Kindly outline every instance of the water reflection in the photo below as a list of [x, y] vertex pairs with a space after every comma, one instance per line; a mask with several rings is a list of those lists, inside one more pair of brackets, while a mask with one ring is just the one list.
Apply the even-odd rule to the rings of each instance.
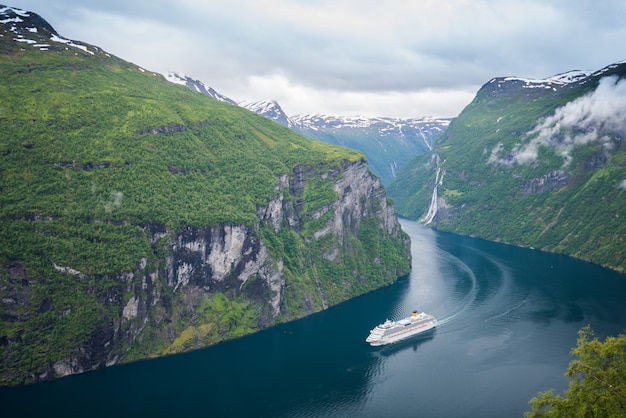
[[384, 357], [390, 357], [396, 354], [401, 351], [406, 350], [410, 350], [417, 353], [418, 348], [424, 344], [430, 341], [435, 337], [437, 331], [436, 327], [432, 329], [405, 340], [400, 341], [396, 343], [379, 347], [377, 347], [377, 354]]

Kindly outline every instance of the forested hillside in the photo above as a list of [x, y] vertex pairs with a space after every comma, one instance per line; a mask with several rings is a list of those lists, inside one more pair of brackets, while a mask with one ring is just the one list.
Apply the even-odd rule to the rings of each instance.
[[15, 384], [62, 376], [133, 360], [202, 347], [312, 313], [394, 281], [410, 269], [408, 238], [401, 230], [379, 180], [369, 174], [362, 153], [310, 140], [240, 107], [222, 103], [168, 82], [164, 77], [117, 58], [96, 47], [60, 37], [48, 23], [35, 14], [0, 6], [0, 190], [0, 384]]
[[622, 80], [626, 73], [626, 64], [620, 62], [593, 73], [572, 72], [544, 80], [531, 80], [512, 77], [493, 79], [482, 87], [475, 97], [439, 140], [433, 153], [418, 157], [405, 166], [389, 189], [401, 214], [413, 219], [420, 219], [438, 228], [462, 234], [568, 254], [622, 271], [626, 269], [626, 124], [626, 83]]

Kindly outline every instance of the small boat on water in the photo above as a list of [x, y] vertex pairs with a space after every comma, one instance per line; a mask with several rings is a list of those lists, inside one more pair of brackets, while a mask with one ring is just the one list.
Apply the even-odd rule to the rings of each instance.
[[432, 315], [421, 312], [413, 311], [412, 315], [398, 321], [392, 321], [388, 319], [383, 323], [371, 330], [366, 342], [374, 346], [384, 345], [396, 342], [429, 330], [436, 326], [437, 321]]

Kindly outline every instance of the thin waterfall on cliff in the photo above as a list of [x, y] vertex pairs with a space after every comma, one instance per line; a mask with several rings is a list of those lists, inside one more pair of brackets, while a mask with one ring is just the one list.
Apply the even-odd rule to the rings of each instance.
[[433, 222], [437, 214], [438, 210], [438, 186], [443, 184], [443, 178], [445, 174], [445, 170], [442, 170], [440, 163], [440, 158], [438, 154], [433, 155], [436, 159], [437, 167], [435, 183], [432, 195], [430, 204], [426, 215], [422, 218], [422, 222], [427, 225]]

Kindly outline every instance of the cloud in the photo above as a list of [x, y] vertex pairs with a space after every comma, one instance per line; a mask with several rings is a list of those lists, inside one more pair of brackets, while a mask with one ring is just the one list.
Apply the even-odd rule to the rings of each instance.
[[[285, 74], [276, 74], [266, 77], [251, 77], [246, 81], [248, 90], [257, 92], [259, 96], [278, 101], [286, 113], [291, 116], [310, 113], [312, 109], [317, 109], [317, 113], [339, 116], [356, 116], [360, 115], [402, 117], [429, 116], [439, 116], [447, 114], [447, 110], [452, 104], [460, 108], [471, 101], [475, 93], [473, 89], [461, 90], [425, 89], [417, 91], [391, 91], [375, 92], [364, 90], [319, 89], [313, 86], [293, 83]], [[247, 96], [240, 97], [230, 96], [237, 101], [248, 98]]]
[[502, 158], [503, 148], [500, 144], [492, 150], [489, 161], [493, 164], [511, 165], [515, 164], [526, 165], [536, 162], [540, 147], [550, 147], [563, 157], [565, 167], [571, 160], [571, 152], [575, 147], [592, 143], [600, 143], [608, 152], [614, 148], [614, 142], [626, 130], [626, 80], [620, 80], [616, 75], [600, 79], [597, 89], [592, 92], [568, 103], [564, 106], [557, 108], [553, 115], [546, 117], [527, 134], [527, 138], [531, 138], [529, 142], [516, 145], [506, 156]]
[[620, 188], [624, 189], [625, 191], [626, 189], [626, 179], [624, 180], [620, 183]]
[[122, 192], [112, 192], [110, 195], [109, 200], [105, 202], [104, 207], [105, 211], [108, 213], [112, 212], [113, 210], [118, 208], [121, 206], [122, 202], [124, 196]]
[[[76, 0], [14, 0], [15, 6], [41, 13], [63, 36], [93, 44], [149, 70], [163, 73], [174, 71], [199, 79], [229, 97], [252, 100], [271, 99], [263, 90], [254, 90], [262, 78], [270, 85], [278, 75], [290, 81], [282, 87], [337, 93], [324, 102], [310, 101], [303, 96], [292, 106], [302, 113], [336, 113], [338, 99], [380, 97], [372, 103], [362, 101], [360, 110], [355, 102], [337, 112], [394, 116], [456, 116], [469, 101], [467, 91], [476, 92], [481, 85], [496, 76], [517, 75], [532, 78], [542, 78], [573, 69], [594, 70], [625, 58], [614, 54], [623, 50], [621, 40], [626, 38], [626, 3], [621, 0], [594, 1], [536, 0], [422, 0], [418, 2], [361, 0], [132, 0], [110, 0], [103, 2]], [[271, 96], [295, 96], [299, 93], [276, 91]], [[414, 109], [423, 110], [424, 114], [410, 114]], [[392, 97], [399, 101], [388, 108]], [[400, 114], [391, 115], [392, 109], [400, 109]]]

